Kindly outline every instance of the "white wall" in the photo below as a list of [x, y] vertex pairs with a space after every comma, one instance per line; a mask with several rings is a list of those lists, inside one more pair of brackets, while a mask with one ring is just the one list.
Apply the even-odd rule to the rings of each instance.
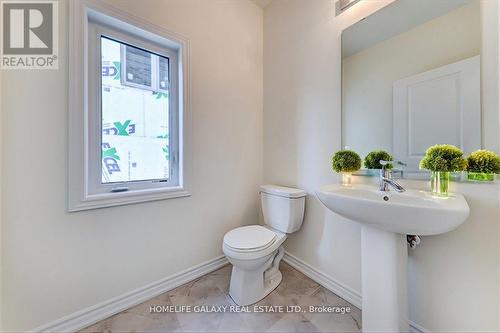
[[[298, 186], [309, 191], [303, 228], [286, 241], [287, 251], [328, 274], [341, 283], [360, 293], [360, 231], [358, 226], [327, 211], [313, 195], [319, 185], [335, 182], [339, 179], [330, 169], [330, 156], [341, 146], [340, 75], [340, 30], [385, 5], [388, 1], [361, 1], [340, 17], [334, 18], [334, 2], [327, 0], [304, 1], [300, 0], [277, 1], [265, 8], [264, 19], [264, 177], [266, 182]], [[500, 329], [498, 319], [500, 297], [498, 268], [499, 256], [499, 185], [460, 184], [453, 189], [465, 193], [473, 212], [467, 222], [459, 229], [446, 235], [423, 238], [423, 246], [410, 254], [411, 320], [428, 329]], [[488, 57], [490, 65], [482, 69], [498, 73], [498, 58], [489, 50], [483, 57]], [[498, 43], [497, 26], [491, 27], [492, 21], [487, 20], [488, 43]], [[498, 77], [483, 77], [483, 86], [497, 87]], [[408, 182], [408, 186], [426, 188], [426, 182]], [[487, 90], [488, 99], [499, 91]], [[492, 2], [482, 1], [483, 6], [496, 6]], [[498, 106], [492, 101], [488, 106], [498, 111]], [[374, 181], [356, 177], [357, 182]]]
[[[325, 210], [313, 193], [320, 185], [335, 182], [338, 178], [330, 169], [332, 153], [340, 148], [341, 141], [340, 104], [340, 26], [346, 22], [334, 19], [334, 2], [327, 0], [304, 1], [298, 0], [283, 1], [276, 0], [266, 7], [264, 15], [264, 182], [295, 186], [307, 190], [309, 194], [306, 203], [306, 215], [302, 230], [290, 236], [286, 243], [287, 250], [311, 265], [317, 267], [340, 282], [357, 291], [361, 290], [360, 269], [360, 227]], [[347, 12], [352, 20], [361, 19], [364, 13], [360, 8], [373, 10], [382, 6], [389, 1], [360, 2]]]
[[448, 13], [343, 59], [342, 66], [343, 93], [342, 106], [342, 126], [344, 130], [342, 134], [342, 144], [347, 146], [356, 151], [362, 156], [366, 156], [371, 150], [383, 149], [393, 153], [393, 133], [392, 129], [393, 113], [393, 83], [398, 80], [480, 54], [481, 40], [480, 8], [478, 0]]
[[[500, 211], [499, 206], [500, 184], [476, 184], [452, 183], [452, 190], [464, 194], [470, 207], [471, 215], [461, 227], [447, 234], [422, 238], [421, 247], [409, 252], [409, 280], [410, 316], [411, 320], [430, 330], [460, 331], [500, 331], [500, 266]], [[406, 185], [413, 188], [424, 189], [428, 188], [427, 182], [417, 181], [406, 181]]]
[[225, 232], [239, 225], [253, 223], [258, 219], [258, 187], [262, 179], [262, 54], [263, 23], [262, 9], [248, 0], [177, 0], [161, 1], [109, 0], [121, 9], [190, 38], [191, 45], [193, 138], [193, 193], [192, 197], [73, 213], [65, 213], [66, 144], [68, 65], [68, 1], [60, 1], [60, 69], [55, 71], [6, 71], [2, 73], [1, 107], [3, 147], [2, 162], [2, 259], [4, 266], [2, 307], [5, 329], [29, 329], [145, 285], [220, 255], [222, 238]]

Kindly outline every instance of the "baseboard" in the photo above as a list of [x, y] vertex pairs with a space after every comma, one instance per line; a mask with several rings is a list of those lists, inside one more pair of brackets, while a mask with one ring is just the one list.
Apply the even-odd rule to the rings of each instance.
[[300, 259], [289, 253], [285, 251], [284, 261], [313, 280], [342, 298], [359, 308], [361, 308], [362, 303], [361, 300], [361, 294], [357, 291], [336, 280], [324, 273], [318, 269], [306, 263]]
[[220, 256], [195, 266], [174, 275], [165, 278], [130, 292], [74, 313], [37, 328], [31, 332], [74, 332], [94, 324], [99, 321], [139, 304], [150, 299], [220, 268], [228, 263], [226, 256]]
[[[225, 256], [220, 256], [195, 266], [183, 271], [130, 292], [79, 311], [32, 330], [32, 332], [74, 332], [94, 324], [99, 321], [132, 307], [193, 280], [212, 272], [226, 265], [228, 262]], [[360, 293], [332, 278], [321, 271], [289, 253], [286, 252], [283, 260], [293, 267], [321, 285], [361, 309], [361, 297]], [[410, 327], [412, 332], [419, 333], [424, 333], [431, 332], [416, 323], [410, 321]]]
[[[287, 252], [285, 252], [284, 261], [313, 280], [332, 292], [359, 308], [362, 309], [362, 300], [360, 292], [353, 289], [329, 276], [320, 270], [306, 263], [302, 260]], [[411, 333], [428, 333], [430, 331], [419, 325], [411, 321], [409, 323]]]

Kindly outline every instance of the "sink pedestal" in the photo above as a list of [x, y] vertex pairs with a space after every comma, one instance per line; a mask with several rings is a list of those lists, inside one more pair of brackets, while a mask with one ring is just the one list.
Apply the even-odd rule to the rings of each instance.
[[405, 332], [409, 331], [408, 316], [407, 277], [407, 256], [408, 258], [406, 236], [374, 228], [363, 223], [361, 240], [362, 276], [362, 324], [363, 332], [378, 332], [382, 331]]

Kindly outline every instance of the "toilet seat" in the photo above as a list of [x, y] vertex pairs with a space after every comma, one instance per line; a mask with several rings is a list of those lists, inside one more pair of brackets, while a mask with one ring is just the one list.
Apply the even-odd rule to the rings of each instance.
[[276, 233], [269, 229], [259, 225], [251, 225], [237, 228], [230, 231], [224, 236], [224, 244], [233, 251], [240, 252], [252, 252], [261, 251], [271, 246], [275, 241], [277, 237]]
[[[265, 257], [277, 250], [287, 237], [287, 234], [258, 225], [253, 225], [251, 226], [240, 227], [230, 231], [224, 236], [223, 247], [223, 251], [225, 255], [233, 259], [242, 260], [254, 260]], [[249, 234], [257, 238], [250, 238]], [[264, 235], [264, 237], [257, 237], [257, 235]], [[246, 232], [252, 230], [250, 234]], [[243, 234], [244, 231], [246, 235], [239, 235]]]

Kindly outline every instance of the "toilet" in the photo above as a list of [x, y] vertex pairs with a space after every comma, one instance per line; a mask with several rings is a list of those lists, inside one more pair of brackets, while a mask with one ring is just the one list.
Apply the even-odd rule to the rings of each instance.
[[263, 185], [259, 188], [263, 215], [265, 225], [249, 225], [233, 229], [225, 234], [223, 242], [223, 252], [233, 266], [231, 277], [229, 294], [236, 304], [243, 306], [249, 305], [257, 302], [265, 297], [279, 285], [283, 277], [279, 269], [279, 264], [284, 254], [283, 243], [289, 234], [298, 231], [303, 223], [306, 192], [298, 189], [273, 185]]

